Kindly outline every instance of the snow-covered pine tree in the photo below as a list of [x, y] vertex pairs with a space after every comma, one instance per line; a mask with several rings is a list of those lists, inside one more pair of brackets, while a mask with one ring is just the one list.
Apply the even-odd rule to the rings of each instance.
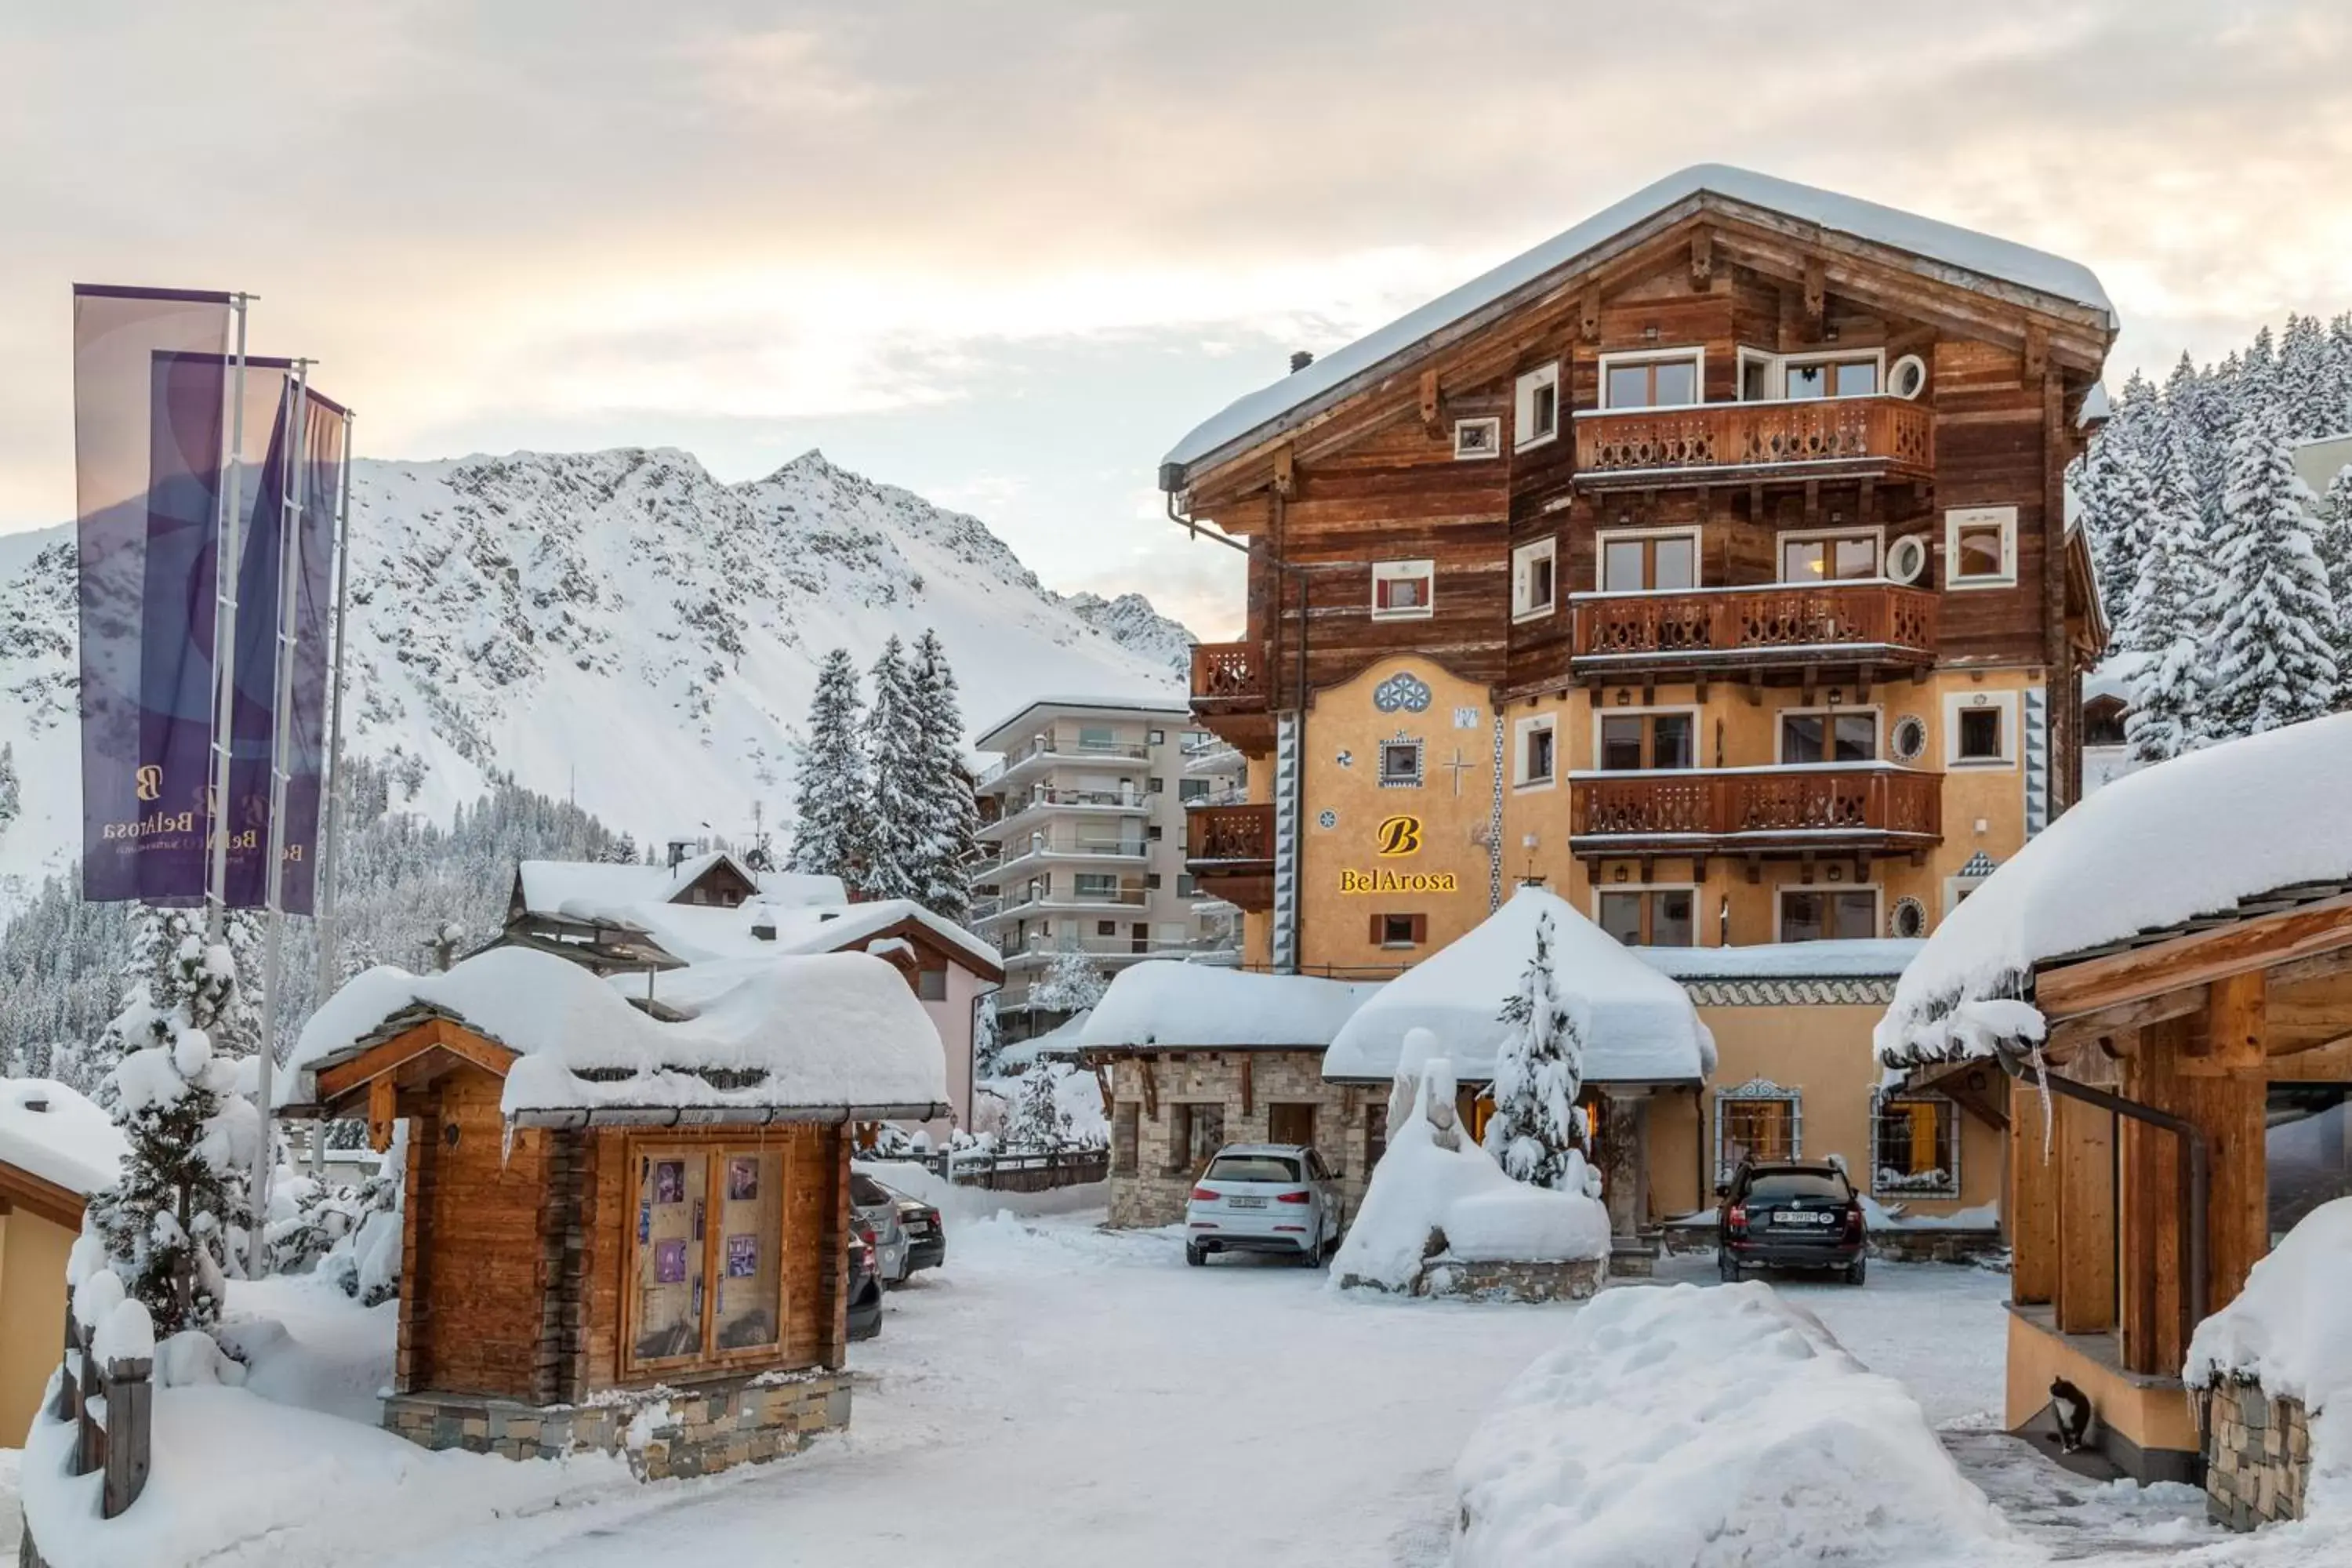
[[264, 1127], [254, 1104], [234, 1092], [238, 1063], [218, 1045], [244, 1032], [249, 1047], [256, 1030], [229, 944], [206, 945], [200, 912], [150, 910], [138, 944], [139, 973], [110, 1032], [129, 1048], [110, 1074], [113, 1114], [131, 1148], [118, 1184], [92, 1197], [87, 1218], [131, 1295], [147, 1305], [159, 1334], [209, 1327], [218, 1317], [232, 1247], [248, 1222], [246, 1174]]
[[1002, 1146], [1009, 1151], [1026, 1152], [1053, 1152], [1076, 1143], [1074, 1117], [1059, 1106], [1057, 1089], [1064, 1072], [1054, 1063], [1037, 1062], [1022, 1077], [1020, 1096], [1002, 1134]]
[[1029, 1000], [1037, 1009], [1072, 1015], [1090, 1009], [1098, 1003], [1108, 984], [1096, 957], [1080, 947], [1076, 938], [1066, 933], [1055, 957], [1039, 981], [1030, 990]]
[[863, 729], [870, 793], [863, 826], [863, 850], [858, 886], [872, 899], [919, 900], [923, 893], [924, 852], [931, 820], [927, 766], [920, 736], [921, 707], [902, 643], [894, 636], [888, 638], [870, 672], [873, 694]]
[[2352, 710], [2352, 465], [2347, 465], [2333, 478], [2322, 500], [2317, 545], [2336, 610], [2336, 634], [2332, 646], [2337, 666], [2338, 688], [2334, 706], [2339, 710]]
[[860, 880], [859, 853], [864, 840], [869, 794], [860, 723], [862, 709], [857, 673], [845, 648], [836, 647], [826, 654], [818, 673], [804, 736], [795, 745], [798, 771], [794, 807], [795, 820], [788, 868], [796, 872], [839, 876], [855, 887]]
[[6, 830], [21, 813], [21, 784], [16, 769], [12, 743], [0, 742], [0, 837], [5, 837]]
[[604, 864], [635, 865], [639, 860], [638, 849], [632, 835], [625, 832], [609, 845], [597, 858]]
[[996, 1074], [1003, 1044], [995, 994], [992, 992], [982, 996], [975, 1009], [972, 1048], [973, 1063], [972, 1075], [975, 1080], [993, 1078]]
[[2221, 609], [2208, 657], [2213, 667], [2213, 684], [2205, 731], [2213, 739], [2260, 732], [2325, 713], [2333, 706], [2340, 678], [2332, 648], [2339, 633], [2339, 616], [2314, 540], [2315, 525], [2302, 502], [2303, 489], [2285, 449], [2284, 409], [2266, 385], [2249, 387], [2228, 452], [2224, 491], [2213, 539], [2215, 566], [2221, 579]]
[[2112, 625], [2120, 625], [2127, 611], [2152, 525], [2148, 467], [2150, 449], [2162, 437], [2165, 416], [2153, 385], [2136, 373], [2130, 379], [2114, 416], [2092, 441], [2073, 482], [2096, 559], [2103, 605]]
[[2335, 406], [2336, 389], [2325, 331], [2317, 317], [2290, 313], [2280, 343], [2274, 382], [2284, 421], [2286, 440], [2293, 442], [2342, 433], [2342, 408]]
[[1514, 1179], [1542, 1187], [1562, 1187], [1580, 1161], [1571, 1163], [1570, 1153], [1581, 1154], [1584, 1140], [1583, 1116], [1578, 1107], [1584, 1047], [1581, 1032], [1559, 987], [1553, 965], [1554, 928], [1548, 913], [1537, 921], [1534, 946], [1517, 993], [1506, 1000], [1498, 1016], [1510, 1029], [1497, 1051], [1491, 1092], [1496, 1106], [1482, 1140], [1485, 1147]]
[[2352, 432], [2352, 310], [2337, 314], [2329, 324], [2326, 338], [2330, 406], [2332, 410], [2332, 432]]
[[934, 913], [960, 924], [970, 919], [971, 899], [971, 865], [975, 857], [978, 814], [972, 783], [964, 770], [961, 719], [956, 678], [936, 631], [926, 629], [916, 644], [912, 672], [927, 804], [925, 836], [920, 848], [919, 900]]
[[2133, 675], [2126, 735], [2141, 761], [2160, 761], [2194, 748], [2200, 740], [2207, 678], [2205, 648], [2215, 611], [2213, 584], [2186, 434], [2168, 419], [2155, 431], [2150, 478], [2151, 529], [2146, 554], [2117, 640], [2122, 648], [2143, 656]]

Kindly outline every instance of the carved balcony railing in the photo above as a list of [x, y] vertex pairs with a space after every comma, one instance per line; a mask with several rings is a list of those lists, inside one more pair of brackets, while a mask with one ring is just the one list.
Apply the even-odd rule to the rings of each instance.
[[1923, 669], [1933, 666], [1937, 653], [1937, 597], [1930, 593], [1881, 581], [1655, 593], [1580, 595], [1574, 599], [1574, 663], [1580, 674], [1602, 676], [1638, 670], [1740, 669], [1840, 663]]
[[1880, 764], [1584, 774], [1571, 781], [1571, 840], [1578, 853], [1730, 853], [1923, 849], [1940, 841], [1941, 774]]
[[1779, 402], [1708, 404], [1671, 408], [1580, 414], [1575, 417], [1577, 483], [1589, 488], [1621, 483], [1654, 484], [1680, 476], [1709, 475], [1742, 483], [1775, 469], [1865, 473], [1893, 477], [1931, 477], [1934, 468], [1933, 409], [1916, 402], [1879, 395]]
[[1275, 825], [1272, 805], [1232, 805], [1197, 807], [1187, 814], [1188, 869], [1199, 883], [1203, 893], [1227, 900], [1244, 910], [1264, 910], [1272, 905]]
[[1265, 709], [1270, 692], [1263, 647], [1253, 642], [1195, 645], [1192, 652], [1191, 693], [1193, 709], [1202, 714]]

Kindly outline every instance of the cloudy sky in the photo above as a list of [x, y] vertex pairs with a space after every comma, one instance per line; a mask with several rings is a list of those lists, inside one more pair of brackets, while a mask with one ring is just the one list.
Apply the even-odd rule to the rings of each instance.
[[866, 0], [801, 5], [602, 0], [247, 0], [206, 6], [93, 0], [0, 11], [0, 531], [71, 513], [68, 285], [75, 279], [252, 289], [256, 351], [316, 355], [320, 386], [357, 407], [364, 455], [422, 458], [509, 449], [673, 444], [730, 480], [761, 474], [805, 449], [982, 515], [1055, 587], [1143, 590], [1211, 636], [1239, 618], [1232, 563], [1160, 518], [1155, 462], [1192, 423], [1279, 373], [1291, 348], [1330, 348], [1680, 165], [1729, 161], [1987, 229], [2093, 265], [2126, 318], [2109, 375], [2221, 353], [2286, 312], [2352, 309], [2352, 6], [2336, 0], [1996, 0], [1489, 4]]

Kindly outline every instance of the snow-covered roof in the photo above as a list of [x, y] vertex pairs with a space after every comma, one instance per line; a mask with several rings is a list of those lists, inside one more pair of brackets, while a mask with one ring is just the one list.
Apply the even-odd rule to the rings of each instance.
[[318, 1068], [355, 1054], [397, 1017], [423, 1007], [454, 1018], [521, 1056], [507, 1075], [501, 1106], [509, 1117], [535, 1112], [649, 1108], [829, 1110], [908, 1107], [923, 1115], [947, 1101], [943, 1051], [936, 1030], [900, 973], [885, 961], [857, 952], [775, 958], [761, 963], [677, 971], [661, 982], [662, 1001], [690, 1016], [679, 1022], [657, 1022], [579, 964], [534, 951], [503, 947], [478, 953], [445, 973], [420, 976], [383, 965], [355, 977], [319, 1009], [301, 1033], [280, 1089], [279, 1105], [313, 1102]]
[[1630, 950], [1641, 960], [1676, 980], [1878, 978], [1898, 976], [1924, 945], [1923, 939], [1842, 939], [1838, 940], [1711, 947], [1642, 947]]
[[598, 918], [596, 911], [622, 904], [667, 901], [677, 898], [721, 861], [727, 862], [771, 904], [786, 907], [846, 902], [847, 895], [839, 878], [791, 872], [753, 872], [726, 851], [712, 851], [683, 859], [677, 867], [530, 859], [520, 862], [519, 874], [525, 908], [534, 915]]
[[1223, 967], [1158, 959], [1133, 965], [1117, 975], [1087, 1018], [1076, 1044], [1089, 1049], [1137, 1047], [1325, 1048], [1350, 1016], [1381, 988], [1377, 983], [1350, 983], [1308, 976], [1255, 973]]
[[1347, 394], [1351, 383], [1433, 338], [1463, 336], [1488, 313], [1565, 268], [1597, 258], [1592, 254], [1633, 228], [1655, 223], [1662, 227], [1713, 197], [1717, 205], [1761, 209], [1902, 251], [1990, 281], [2018, 286], [2098, 311], [2112, 325], [2116, 312], [2096, 276], [2080, 264], [2010, 241], [1849, 196], [1723, 164], [1698, 164], [1670, 174], [1402, 318], [1235, 402], [1183, 437], [1163, 462], [1187, 466], [1270, 425]]
[[1040, 696], [978, 732], [974, 747], [982, 753], [1002, 751], [1006, 731], [1026, 726], [1036, 716], [1065, 711], [1126, 713], [1166, 719], [1190, 719], [1191, 709], [1185, 700], [1157, 693], [1114, 694]]
[[2113, 416], [2111, 403], [2103, 382], [2094, 382], [2086, 392], [2079, 410], [2077, 422], [2078, 427], [2086, 427], [2110, 419]]
[[68, 1085], [45, 1079], [0, 1079], [0, 1162], [83, 1196], [114, 1184], [130, 1147], [109, 1114]]
[[1889, 1067], [1982, 1053], [1991, 1046], [1979, 1029], [1955, 1039], [1945, 1020], [1964, 1005], [2025, 996], [2035, 965], [2234, 908], [2241, 900], [2304, 884], [2352, 879], [2352, 810], [2346, 809], [2346, 778], [2352, 775], [2352, 714], [2339, 714], [2216, 745], [2119, 778], [2069, 809], [1948, 914], [1902, 976], [1874, 1037], [1880, 1059]]
[[1380, 989], [1342, 1026], [1324, 1058], [1324, 1076], [1335, 1079], [1388, 1079], [1404, 1065], [1404, 1037], [1412, 1028], [1429, 1028], [1460, 1079], [1476, 1080], [1491, 1076], [1495, 1056], [1507, 1032], [1499, 1009], [1517, 989], [1532, 952], [1538, 921], [1547, 914], [1553, 920], [1555, 975], [1561, 991], [1584, 1000], [1591, 1025], [1585, 1043], [1584, 1079], [1598, 1082], [1692, 1081], [1712, 1073], [1716, 1060], [1715, 1042], [1682, 986], [1637, 957], [1563, 900], [1544, 889], [1524, 888], [1485, 922]]
[[2110, 653], [2082, 679], [2081, 696], [2085, 703], [2098, 698], [2110, 697], [2130, 703], [2132, 685], [2147, 656], [2140, 652], [2126, 650]]

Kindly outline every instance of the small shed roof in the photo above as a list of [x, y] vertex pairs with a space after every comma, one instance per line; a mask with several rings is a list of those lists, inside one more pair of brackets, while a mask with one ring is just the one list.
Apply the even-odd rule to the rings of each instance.
[[[63, 1082], [42, 1079], [0, 1079], [0, 1163], [77, 1198], [115, 1184], [130, 1147], [109, 1113]], [[71, 1218], [50, 1214], [61, 1223], [72, 1223]]]
[[592, 919], [624, 905], [675, 900], [723, 860], [770, 905], [787, 907], [845, 903], [848, 897], [839, 878], [791, 872], [754, 872], [726, 851], [712, 851], [686, 858], [677, 866], [529, 859], [519, 862], [519, 879], [525, 910], [536, 915]]
[[1584, 1001], [1590, 1026], [1585, 1045], [1584, 1079], [1591, 1082], [1688, 1082], [1705, 1078], [1716, 1066], [1715, 1042], [1682, 986], [1635, 955], [1557, 895], [1542, 889], [1523, 888], [1486, 921], [1381, 988], [1344, 1023], [1325, 1056], [1324, 1076], [1335, 1079], [1388, 1079], [1404, 1065], [1403, 1037], [1415, 1027], [1432, 1030], [1460, 1079], [1490, 1078], [1495, 1057], [1507, 1032], [1499, 1010], [1517, 989], [1531, 956], [1538, 922], [1549, 915], [1554, 931], [1554, 968], [1559, 988]]
[[1133, 965], [1118, 975], [1086, 1020], [1076, 1043], [1085, 1051], [1140, 1047], [1326, 1048], [1345, 1023], [1381, 988], [1377, 983], [1350, 983], [1308, 976], [1255, 973], [1223, 967], [1158, 959]]
[[321, 1078], [432, 1018], [449, 1019], [509, 1053], [501, 1107], [511, 1119], [586, 1120], [596, 1112], [676, 1113], [674, 1119], [757, 1120], [751, 1112], [936, 1116], [947, 1101], [943, 1055], [936, 1030], [898, 970], [863, 952], [788, 956], [719, 973], [680, 972], [666, 984], [664, 1001], [687, 1016], [673, 1022], [649, 1016], [582, 967], [556, 957], [514, 947], [478, 953], [444, 973], [419, 976], [384, 965], [355, 977], [325, 1004], [302, 1030], [278, 1097], [279, 1106], [317, 1104]]

